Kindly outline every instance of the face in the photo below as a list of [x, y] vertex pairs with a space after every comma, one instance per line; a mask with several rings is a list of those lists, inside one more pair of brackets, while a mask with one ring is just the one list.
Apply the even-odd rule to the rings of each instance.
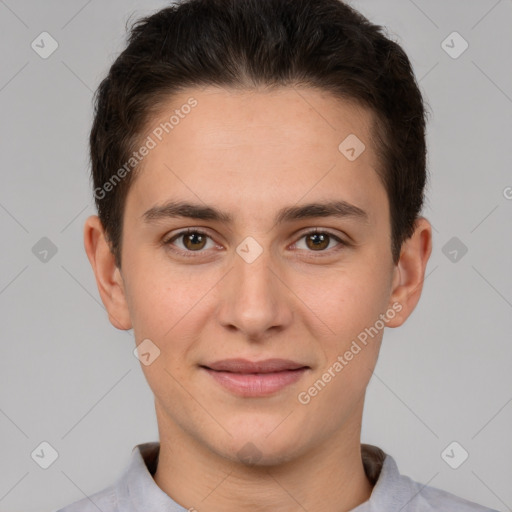
[[[384, 326], [402, 323], [408, 308], [396, 301], [401, 272], [392, 262], [389, 205], [386, 192], [376, 171], [377, 161], [369, 136], [370, 112], [316, 90], [284, 88], [270, 92], [239, 92], [211, 87], [203, 90], [192, 89], [173, 98], [152, 121], [149, 132], [156, 144], [147, 154], [126, 198], [119, 284], [123, 295], [116, 311], [118, 327], [133, 328], [137, 345], [144, 340], [153, 363], [141, 366], [154, 395], [160, 431], [171, 430], [223, 457], [234, 460], [253, 444], [262, 464], [288, 460], [333, 441], [336, 436], [358, 436], [365, 391], [378, 356]], [[154, 130], [192, 97], [198, 102], [168, 133]], [[176, 208], [176, 203], [194, 205], [198, 208]], [[338, 146], [351, 134], [355, 135], [348, 145]], [[358, 157], [361, 141], [366, 148]]]

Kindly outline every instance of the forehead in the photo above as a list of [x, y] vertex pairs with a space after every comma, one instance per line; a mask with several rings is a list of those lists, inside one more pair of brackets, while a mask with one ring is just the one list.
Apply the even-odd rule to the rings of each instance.
[[[273, 146], [286, 144], [304, 148], [319, 147], [330, 152], [338, 150], [340, 138], [351, 133], [368, 142], [373, 119], [373, 112], [355, 102], [338, 98], [321, 89], [290, 86], [271, 89], [243, 90], [209, 86], [202, 89], [192, 89], [174, 95], [158, 107], [157, 114], [152, 116], [147, 127], [147, 133], [160, 129], [164, 138], [171, 133], [176, 143], [183, 141], [190, 145], [212, 146], [229, 149], [236, 145], [256, 146], [262, 144]], [[173, 126], [165, 128], [164, 124], [173, 118]], [[192, 109], [188, 106], [192, 101], [196, 104]]]
[[141, 207], [179, 195], [225, 205], [230, 201], [234, 211], [242, 209], [241, 198], [246, 206], [268, 206], [283, 198], [295, 202], [308, 193], [310, 199], [325, 196], [337, 189], [354, 204], [371, 201], [372, 194], [383, 194], [382, 186], [375, 170], [377, 163], [370, 136], [373, 117], [370, 111], [354, 103], [341, 100], [324, 91], [310, 88], [283, 87], [273, 90], [250, 91], [208, 87], [203, 89], [190, 89], [175, 95], [162, 105], [148, 123], [144, 136], [154, 139], [155, 146], [143, 160], [128, 196], [135, 196]]

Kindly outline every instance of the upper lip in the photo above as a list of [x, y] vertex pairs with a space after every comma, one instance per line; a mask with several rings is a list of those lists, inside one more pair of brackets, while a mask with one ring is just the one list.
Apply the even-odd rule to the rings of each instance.
[[293, 370], [301, 368], [308, 368], [308, 366], [291, 360], [281, 359], [276, 358], [259, 361], [254, 361], [239, 358], [235, 359], [229, 359], [217, 361], [206, 365], [200, 365], [216, 371], [225, 371], [235, 373], [270, 373], [288, 370]]

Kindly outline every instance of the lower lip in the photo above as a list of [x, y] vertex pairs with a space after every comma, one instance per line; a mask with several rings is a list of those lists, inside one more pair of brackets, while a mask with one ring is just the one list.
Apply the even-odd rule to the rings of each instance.
[[221, 371], [216, 371], [206, 368], [202, 368], [227, 390], [235, 394], [246, 397], [257, 397], [270, 395], [285, 388], [287, 386], [296, 382], [304, 375], [308, 368], [303, 368], [295, 370], [289, 370], [271, 373], [261, 374], [244, 374]]

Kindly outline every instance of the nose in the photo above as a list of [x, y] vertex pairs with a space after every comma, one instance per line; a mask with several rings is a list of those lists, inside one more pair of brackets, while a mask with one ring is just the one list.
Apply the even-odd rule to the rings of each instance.
[[242, 252], [234, 254], [234, 265], [232, 269], [220, 284], [220, 304], [217, 313], [219, 322], [227, 329], [240, 331], [246, 338], [253, 340], [261, 340], [275, 332], [283, 330], [291, 323], [293, 314], [290, 302], [292, 295], [286, 285], [283, 273], [279, 266], [272, 258], [270, 250], [264, 249], [255, 260], [247, 259]]

